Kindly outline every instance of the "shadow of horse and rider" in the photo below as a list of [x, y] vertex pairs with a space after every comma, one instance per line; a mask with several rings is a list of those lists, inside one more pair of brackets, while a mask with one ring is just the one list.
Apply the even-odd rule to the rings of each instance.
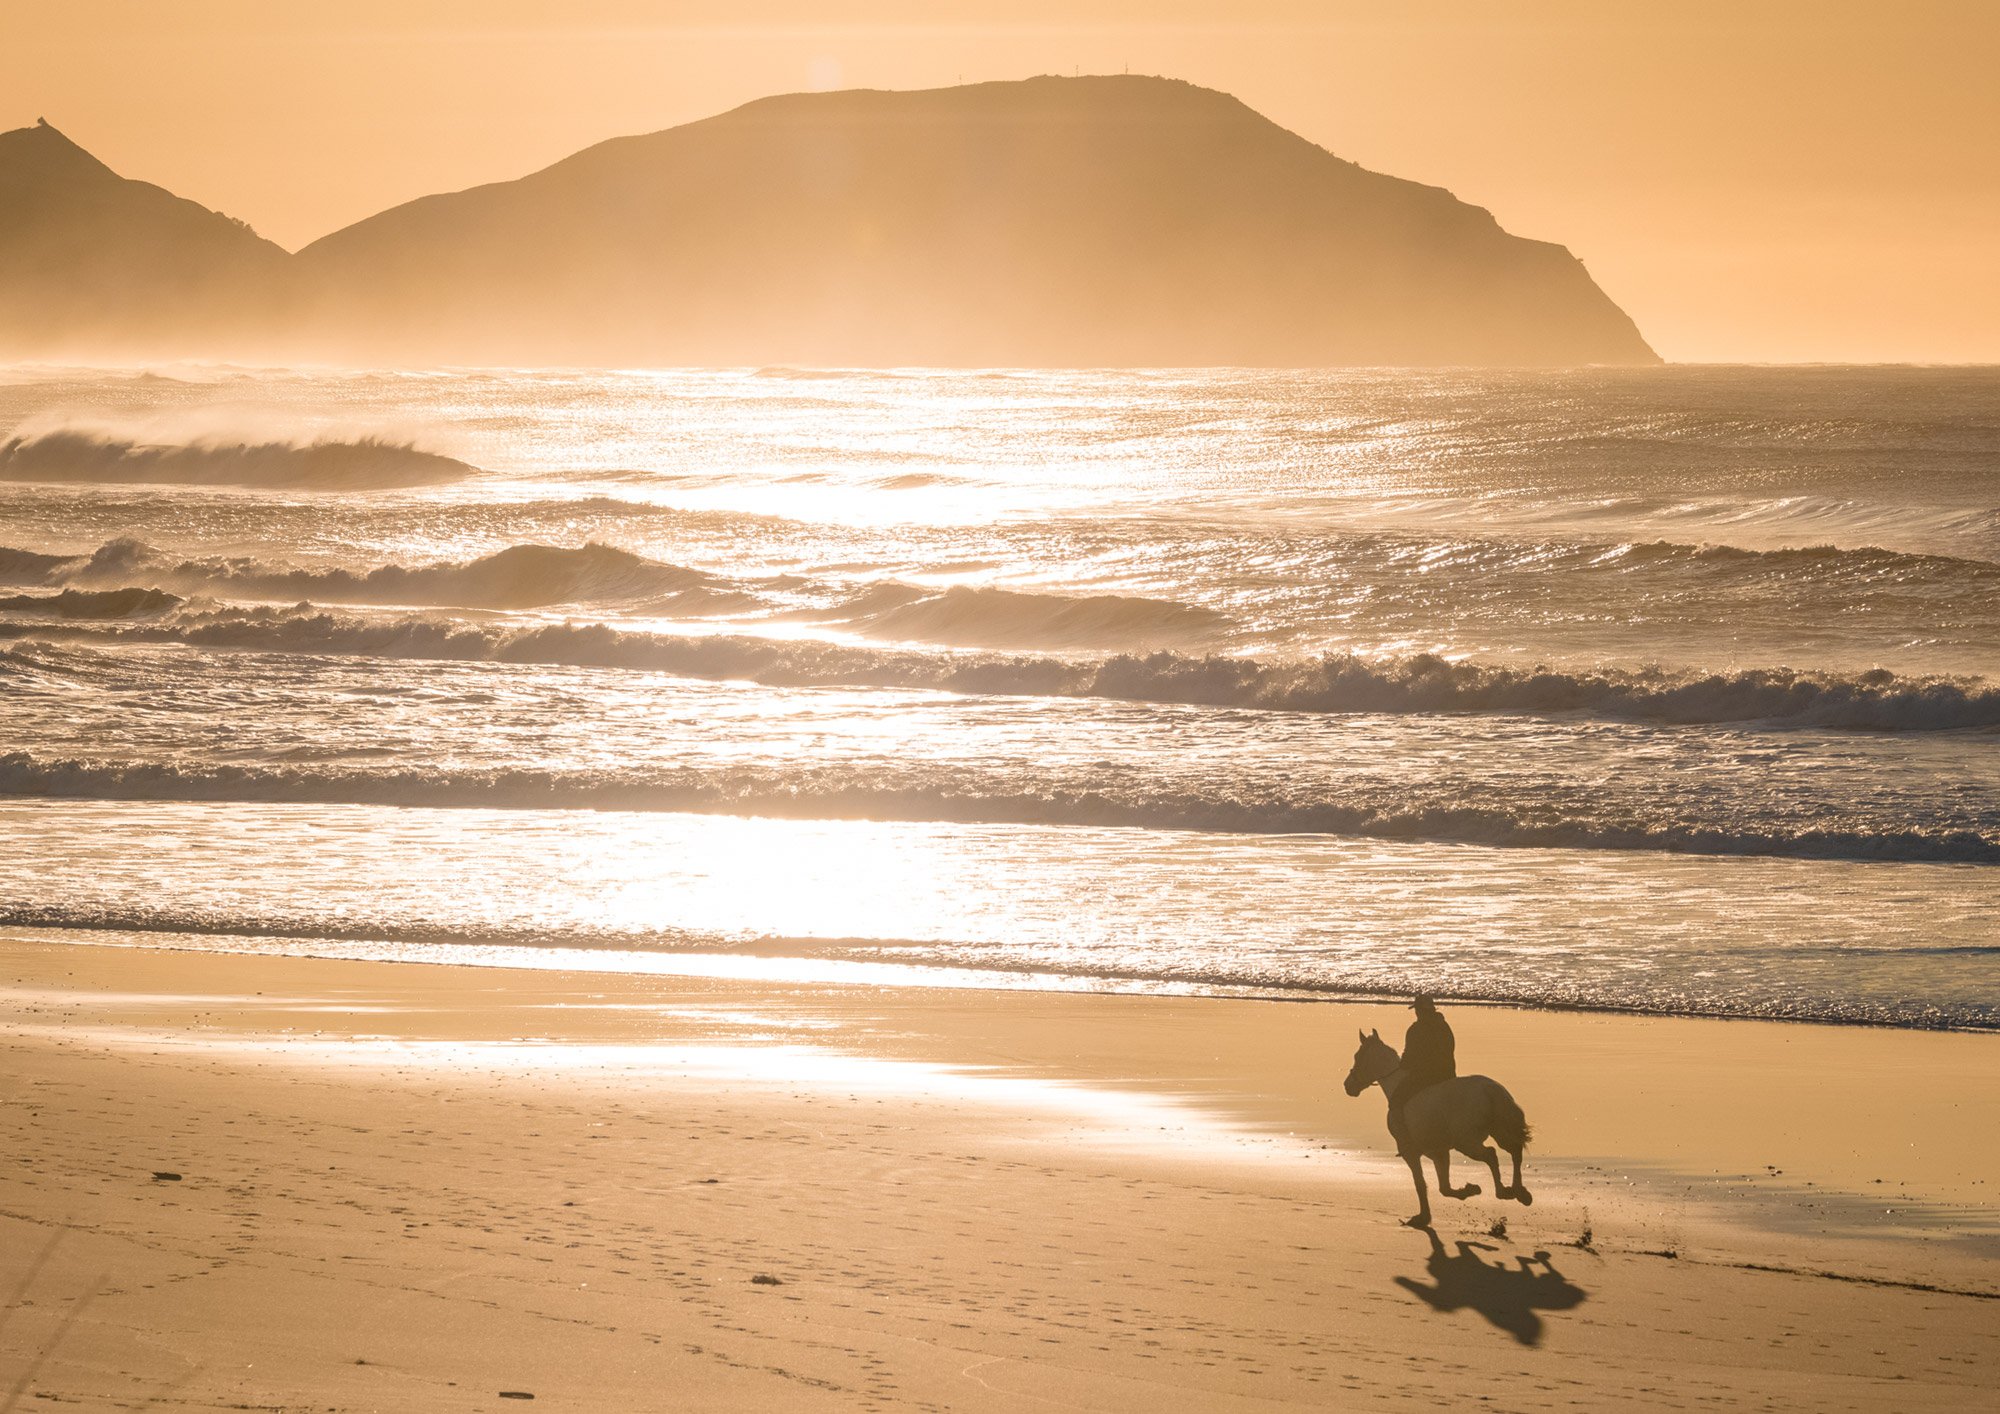
[[[1533, 1133], [1521, 1108], [1505, 1088], [1486, 1076], [1457, 1076], [1454, 1034], [1430, 997], [1418, 996], [1412, 1004], [1417, 1013], [1400, 1053], [1373, 1031], [1362, 1034], [1344, 1090], [1353, 1098], [1378, 1085], [1388, 1100], [1388, 1130], [1413, 1177], [1419, 1208], [1405, 1223], [1425, 1231], [1432, 1246], [1426, 1268], [1430, 1283], [1399, 1276], [1395, 1281], [1441, 1313], [1470, 1308], [1526, 1345], [1539, 1343], [1543, 1324], [1539, 1312], [1574, 1308], [1587, 1294], [1553, 1267], [1548, 1252], [1488, 1263], [1479, 1253], [1499, 1250], [1487, 1244], [1460, 1240], [1450, 1252], [1434, 1230], [1424, 1160], [1431, 1161], [1440, 1195], [1463, 1200], [1483, 1192], [1478, 1183], [1453, 1184], [1450, 1167], [1454, 1153], [1485, 1165], [1492, 1175], [1495, 1197], [1531, 1206], [1534, 1197], [1522, 1180], [1523, 1153]], [[1502, 1179], [1500, 1153], [1510, 1159], [1511, 1177]]]
[[1432, 1249], [1426, 1267], [1429, 1283], [1401, 1275], [1393, 1280], [1442, 1315], [1470, 1309], [1524, 1345], [1539, 1345], [1544, 1330], [1541, 1312], [1570, 1310], [1587, 1299], [1587, 1293], [1555, 1268], [1547, 1251], [1489, 1262], [1479, 1254], [1500, 1250], [1490, 1244], [1460, 1239], [1450, 1252], [1434, 1230], [1425, 1230]]

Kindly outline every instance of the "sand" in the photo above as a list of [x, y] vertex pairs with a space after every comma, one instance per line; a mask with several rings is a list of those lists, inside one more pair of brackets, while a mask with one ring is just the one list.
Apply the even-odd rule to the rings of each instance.
[[1453, 1008], [1463, 1065], [1509, 1083], [1537, 1128], [1528, 1170], [1536, 1205], [1439, 1201], [1436, 1238], [1398, 1224], [1413, 1209], [1406, 1175], [1387, 1153], [1380, 1096], [1339, 1093], [1358, 1027], [1405, 1024], [1393, 1005], [868, 986], [753, 977], [631, 976], [75, 946], [0, 936], [0, 1120], [6, 1140], [0, 1216], [0, 1409], [503, 1410], [757, 1410], [1325, 1408], [1987, 1410], [2000, 1348], [2000, 1227], [1991, 1203], [2000, 1073], [1993, 1037]]

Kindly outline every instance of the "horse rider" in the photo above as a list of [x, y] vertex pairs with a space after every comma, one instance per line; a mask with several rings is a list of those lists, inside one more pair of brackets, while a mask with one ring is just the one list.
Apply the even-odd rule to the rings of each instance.
[[1434, 998], [1427, 994], [1418, 994], [1410, 1004], [1418, 1015], [1407, 1031], [1399, 1067], [1405, 1078], [1398, 1087], [1391, 1103], [1392, 1129], [1400, 1128], [1402, 1113], [1413, 1096], [1441, 1082], [1455, 1078], [1455, 1038], [1449, 1025], [1437, 1008]]

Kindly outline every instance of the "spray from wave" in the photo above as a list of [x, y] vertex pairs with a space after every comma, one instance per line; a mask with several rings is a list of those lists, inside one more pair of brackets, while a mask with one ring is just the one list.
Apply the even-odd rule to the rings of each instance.
[[212, 440], [176, 445], [160, 445], [84, 431], [56, 431], [0, 442], [0, 480], [90, 484], [142, 483], [229, 486], [275, 489], [371, 490], [444, 484], [472, 475], [476, 469], [461, 461], [404, 443], [368, 438], [351, 441], [263, 442]]

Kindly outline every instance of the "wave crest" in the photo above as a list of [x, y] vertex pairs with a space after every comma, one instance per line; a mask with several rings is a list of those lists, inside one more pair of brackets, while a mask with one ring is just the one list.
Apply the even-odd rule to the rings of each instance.
[[746, 597], [721, 587], [711, 576], [593, 541], [577, 549], [534, 544], [516, 545], [474, 560], [409, 566], [392, 564], [361, 571], [338, 567], [298, 568], [245, 557], [178, 558], [133, 538], [108, 542], [91, 554], [61, 561], [41, 573], [42, 582], [163, 586], [187, 593], [288, 602], [317, 599], [337, 602], [526, 609], [559, 604], [624, 602], [653, 599], [656, 607], [713, 612], [747, 603]]
[[1074, 596], [962, 585], [933, 589], [891, 582], [870, 586], [842, 604], [808, 617], [846, 624], [871, 636], [992, 648], [1027, 647], [1082, 649], [1197, 640], [1226, 628], [1229, 620], [1213, 610], [1162, 599], [1115, 595]]
[[476, 470], [462, 461], [402, 443], [373, 438], [305, 443], [203, 441], [177, 445], [156, 445], [84, 431], [57, 431], [0, 442], [0, 480], [93, 484], [140, 483], [243, 486], [270, 489], [367, 490], [442, 484], [469, 476]]

